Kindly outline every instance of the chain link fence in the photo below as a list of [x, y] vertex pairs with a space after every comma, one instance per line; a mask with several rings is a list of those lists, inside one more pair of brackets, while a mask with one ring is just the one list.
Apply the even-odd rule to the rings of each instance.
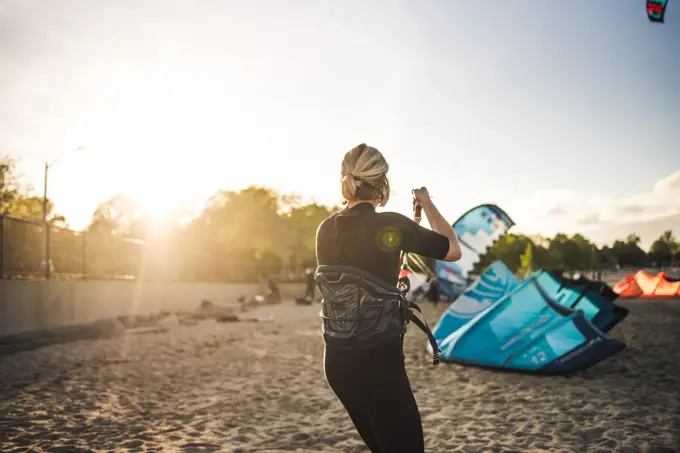
[[301, 278], [299, 267], [295, 269], [277, 259], [259, 263], [249, 263], [238, 257], [226, 257], [217, 253], [202, 253], [169, 243], [159, 244], [150, 244], [142, 240], [115, 236], [108, 232], [76, 231], [51, 225], [47, 228], [42, 222], [5, 216], [0, 216], [0, 279], [28, 278], [41, 279], [133, 279], [175, 281], [232, 282], [255, 282], [265, 273], [281, 281], [294, 281]]

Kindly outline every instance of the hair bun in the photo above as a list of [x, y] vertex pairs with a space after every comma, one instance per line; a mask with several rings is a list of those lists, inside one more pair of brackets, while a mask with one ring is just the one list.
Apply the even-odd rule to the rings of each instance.
[[386, 175], [389, 167], [382, 154], [376, 149], [362, 143], [345, 154], [341, 168], [341, 175], [342, 193], [344, 201], [378, 201], [383, 207], [389, 198], [389, 183]]
[[364, 181], [364, 180], [350, 173], [349, 173], [342, 176], [341, 182], [345, 183], [343, 182], [352, 181], [356, 187], [361, 186]]

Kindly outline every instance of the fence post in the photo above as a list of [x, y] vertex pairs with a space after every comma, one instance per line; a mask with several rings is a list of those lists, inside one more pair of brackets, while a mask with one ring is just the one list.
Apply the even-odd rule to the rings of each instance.
[[0, 279], [4, 279], [4, 222], [5, 218], [4, 216], [0, 216]]
[[86, 279], [87, 267], [87, 232], [83, 230], [82, 235], [82, 279]]
[[51, 258], [50, 247], [51, 249], [50, 242], [50, 226], [49, 222], [45, 221], [44, 223], [45, 231], [45, 259], [46, 265], [45, 272], [45, 276], [48, 281], [51, 277]]
[[[109, 278], [117, 279], [117, 272], [116, 274], [118, 262], [118, 258], [116, 253], [112, 253], [109, 251], [109, 254], [113, 255], [112, 256], [112, 265], [111, 267], [112, 271], [112, 275], [109, 276]], [[115, 250], [115, 243], [112, 247], [111, 245], [113, 244], [113, 240], [109, 234], [108, 241], [109, 239], [109, 250]]]

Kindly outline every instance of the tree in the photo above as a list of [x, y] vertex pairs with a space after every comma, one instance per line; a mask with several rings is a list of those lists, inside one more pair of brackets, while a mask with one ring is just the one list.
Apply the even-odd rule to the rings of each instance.
[[652, 244], [648, 255], [650, 260], [657, 266], [670, 265], [674, 262], [675, 257], [678, 253], [680, 249], [680, 245], [673, 235], [672, 231], [668, 230], [663, 233], [660, 237], [655, 240]]
[[[97, 274], [113, 274], [119, 269], [149, 278], [176, 275], [180, 278], [196, 278], [207, 281], [253, 281], [262, 271], [275, 275], [286, 269], [300, 274], [301, 266], [315, 266], [315, 238], [318, 225], [336, 209], [314, 203], [302, 203], [300, 197], [293, 195], [281, 195], [266, 187], [252, 186], [239, 191], [219, 191], [210, 198], [199, 215], [180, 227], [179, 220], [187, 216], [180, 209], [169, 221], [177, 226], [169, 233], [160, 234], [153, 226], [152, 219], [142, 213], [132, 199], [123, 195], [118, 195], [98, 205], [87, 231], [88, 257], [88, 270]], [[131, 238], [143, 238], [144, 244], [133, 243]], [[131, 265], [144, 261], [134, 269]]]
[[199, 217], [192, 223], [195, 233], [201, 234], [201, 241], [206, 245], [215, 246], [224, 252], [237, 250], [248, 251], [253, 254], [257, 251], [262, 252], [280, 248], [280, 219], [278, 214], [279, 206], [277, 195], [274, 191], [263, 187], [253, 186], [238, 192], [230, 191], [220, 191], [209, 200]]
[[636, 234], [634, 233], [630, 233], [627, 237], [625, 242], [629, 244], [633, 244], [637, 245], [641, 242], [641, 238]]
[[550, 240], [548, 251], [552, 254], [555, 265], [566, 270], [580, 270], [593, 269], [596, 265], [597, 260], [595, 252], [596, 247], [582, 235], [576, 234], [571, 237], [560, 233]]
[[[8, 216], [42, 222], [43, 214], [43, 201], [42, 197], [23, 195], [14, 200], [7, 213]], [[48, 221], [61, 223], [65, 222], [65, 218], [59, 215], [55, 216], [51, 214], [53, 209], [53, 203], [48, 200], [47, 205], [47, 215]]]
[[9, 215], [16, 201], [20, 196], [20, 189], [16, 178], [14, 174], [15, 164], [11, 158], [7, 156], [0, 157], [0, 215]]
[[[0, 215], [4, 215], [29, 220], [42, 221], [43, 215], [43, 198], [38, 196], [33, 195], [30, 187], [21, 187], [18, 179], [15, 174], [15, 163], [10, 157], [0, 157]], [[49, 199], [46, 206], [47, 210], [47, 219], [54, 223], [64, 223], [66, 219], [62, 216], [52, 214], [54, 205]]]
[[569, 240], [574, 244], [578, 251], [579, 258], [575, 262], [575, 269], [580, 270], [589, 270], [597, 268], [597, 247], [593, 244], [581, 234], [575, 234]]
[[134, 199], [127, 195], [123, 194], [118, 194], [99, 204], [93, 213], [91, 222], [87, 229], [91, 233], [102, 233], [108, 235], [118, 235], [139, 238], [145, 238], [147, 235], [147, 220], [141, 214], [138, 206]]
[[520, 271], [525, 277], [532, 273], [533, 269], [533, 250], [534, 246], [533, 242], [529, 242], [526, 247], [525, 251], [520, 258], [521, 266]]
[[619, 254], [625, 264], [645, 262], [645, 253], [635, 244], [640, 240], [634, 235], [628, 237], [629, 242], [621, 242], [615, 250], [606, 246], [600, 250], [581, 234], [576, 234], [570, 237], [565, 234], [559, 233], [552, 238], [546, 238], [539, 236], [526, 236], [519, 234], [508, 234], [499, 239], [493, 246], [488, 253], [482, 256], [480, 261], [475, 267], [474, 273], [479, 273], [495, 260], [503, 260], [513, 272], [524, 273], [539, 269], [588, 270], [605, 267], [613, 267], [618, 264]]
[[[12, 220], [8, 219], [4, 220], [2, 241], [4, 266], [8, 271], [23, 274], [37, 272], [45, 256], [46, 238], [43, 223], [43, 198], [33, 195], [30, 187], [22, 187], [15, 173], [15, 161], [9, 156], [0, 157], [0, 215], [22, 220]], [[47, 219], [51, 227], [62, 227], [66, 225], [64, 216], [53, 214], [53, 204], [50, 200], [46, 203]], [[59, 244], [52, 241], [50, 249], [53, 252], [57, 250]], [[58, 240], [63, 236], [56, 235]]]
[[339, 208], [335, 207], [329, 207], [313, 203], [308, 204], [292, 206], [289, 211], [283, 214], [282, 230], [285, 234], [290, 261], [296, 265], [296, 273], [300, 272], [299, 266], [307, 267], [316, 265], [316, 253], [315, 248], [316, 232], [321, 222]]
[[[271, 264], [276, 262], [280, 269], [273, 269], [268, 264], [269, 272], [280, 271], [281, 257], [287, 249], [287, 243], [279, 210], [279, 198], [277, 193], [265, 187], [252, 186], [240, 191], [220, 191], [209, 199], [200, 215], [189, 223], [184, 233], [185, 245], [199, 252], [203, 257], [199, 272], [204, 278], [211, 280], [234, 276], [238, 280], [254, 280], [258, 274], [254, 267], [264, 259]], [[272, 259], [275, 254], [277, 259]]]
[[620, 267], [641, 267], [647, 264], [647, 255], [639, 246], [640, 238], [635, 234], [629, 234], [625, 241], [616, 240], [611, 248], [611, 254]]
[[497, 240], [488, 253], [482, 256], [480, 262], [475, 265], [475, 273], [483, 271], [488, 265], [497, 260], [502, 260], [512, 272], [518, 272], [522, 267], [521, 254], [526, 251], [527, 245], [531, 243], [531, 239], [525, 235], [509, 233]]
[[533, 243], [535, 244], [532, 248], [533, 268], [536, 269], [553, 269], [561, 266], [554, 258], [548, 249], [542, 245]]
[[619, 264], [612, 250], [609, 246], [605, 246], [601, 249], [596, 249], [595, 252], [597, 263], [597, 267], [601, 269], [608, 268], [616, 268]]

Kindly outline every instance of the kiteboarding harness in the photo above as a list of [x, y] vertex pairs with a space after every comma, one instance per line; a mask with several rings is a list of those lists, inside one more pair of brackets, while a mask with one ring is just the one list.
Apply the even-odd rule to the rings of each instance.
[[399, 288], [377, 278], [362, 269], [351, 266], [335, 265], [321, 265], [316, 269], [315, 280], [323, 298], [321, 314], [324, 334], [331, 339], [338, 349], [369, 349], [383, 343], [403, 336], [407, 330], [407, 324], [411, 321], [425, 333], [435, 353], [433, 361], [435, 365], [439, 363], [437, 343], [424, 317], [420, 319], [415, 312], [422, 314], [420, 307], [415, 303], [408, 300]]
[[[322, 310], [320, 314], [323, 321], [323, 332], [327, 343], [332, 343], [334, 348], [349, 350], [354, 349], [365, 350], [404, 336], [407, 330], [408, 323], [412, 322], [425, 333], [433, 351], [433, 365], [438, 365], [440, 350], [420, 307], [414, 302], [407, 300], [406, 295], [410, 288], [408, 254], [403, 252], [401, 269], [397, 287], [355, 266], [337, 265], [319, 265], [315, 273], [315, 282], [322, 296]], [[418, 224], [420, 220], [420, 207], [414, 204], [414, 219]], [[415, 313], [420, 313], [422, 320]]]

